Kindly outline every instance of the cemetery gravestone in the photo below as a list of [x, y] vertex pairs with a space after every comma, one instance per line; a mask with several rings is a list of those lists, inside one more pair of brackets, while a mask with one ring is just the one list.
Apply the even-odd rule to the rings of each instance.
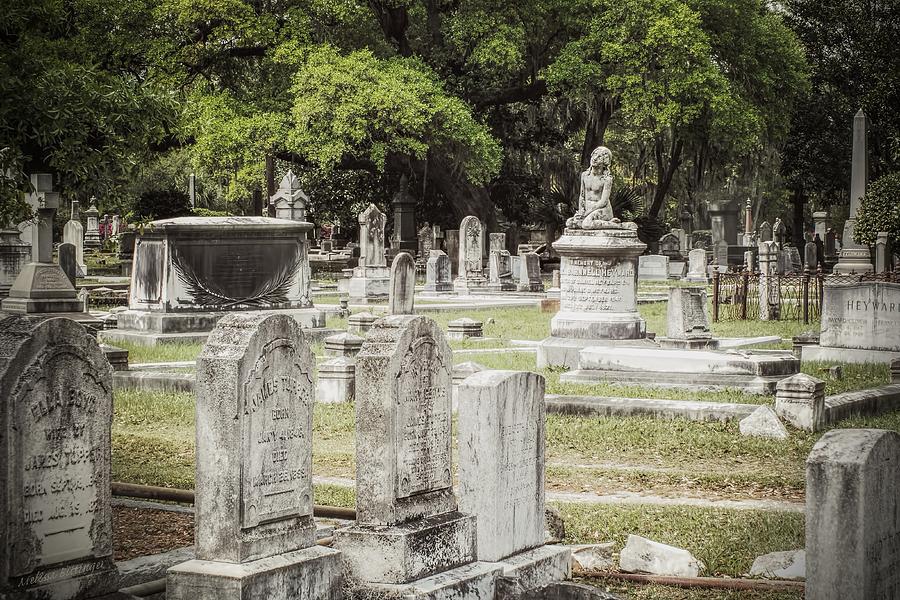
[[758, 239], [759, 243], [773, 241], [773, 229], [771, 225], [767, 221], [763, 221], [758, 228]]
[[497, 561], [516, 553], [542, 545], [544, 541], [544, 457], [545, 435], [544, 379], [536, 373], [508, 371], [481, 371], [463, 381], [458, 388], [459, 405], [460, 505], [463, 511], [476, 517], [478, 560]]
[[891, 254], [889, 248], [889, 234], [886, 232], [878, 232], [875, 247], [875, 273], [883, 273], [891, 270]]
[[707, 313], [707, 297], [705, 288], [695, 287], [674, 287], [669, 289], [669, 297], [667, 305], [667, 337], [659, 340], [664, 347], [694, 348], [715, 348], [717, 344], [711, 335]]
[[7, 296], [13, 283], [24, 265], [30, 261], [31, 253], [30, 247], [21, 240], [19, 229], [0, 229], [0, 301]]
[[759, 284], [758, 288], [759, 298], [759, 320], [778, 320], [780, 315], [780, 289], [778, 283], [778, 265], [780, 252], [777, 243], [770, 241], [759, 243]]
[[63, 600], [99, 597], [117, 590], [118, 575], [113, 560], [110, 484], [112, 405], [112, 370], [94, 338], [80, 324], [65, 318], [52, 318], [33, 323], [21, 317], [9, 317], [0, 321], [0, 481], [2, 514], [0, 534], [6, 549], [0, 557], [0, 598], [23, 600]]
[[854, 117], [853, 123], [851, 167], [850, 198], [850, 207], [849, 216], [845, 223], [842, 238], [842, 246], [838, 263], [834, 266], [834, 271], [841, 274], [858, 273], [871, 273], [873, 269], [868, 245], [860, 244], [855, 241], [854, 234], [858, 212], [867, 187], [868, 173], [867, 132], [868, 119], [864, 112], [860, 109]]
[[423, 292], [448, 292], [453, 290], [451, 271], [451, 262], [449, 257], [441, 250], [432, 250], [426, 264], [426, 281]]
[[392, 199], [392, 206], [394, 215], [393, 224], [393, 230], [391, 238], [391, 247], [394, 252], [406, 251], [414, 255], [418, 244], [415, 217], [416, 200], [409, 190], [409, 183], [407, 175], [403, 174], [400, 181], [399, 188]]
[[301, 190], [299, 178], [289, 169], [281, 182], [275, 194], [270, 197], [269, 204], [274, 209], [276, 218], [302, 222], [306, 222], [306, 215], [305, 210], [309, 200], [308, 196]]
[[432, 227], [426, 224], [417, 232], [418, 246], [418, 255], [426, 260], [430, 255], [431, 250], [434, 248], [433, 243], [433, 231]]
[[91, 205], [85, 213], [86, 221], [86, 227], [84, 231], [84, 247], [94, 249], [99, 249], [102, 245], [100, 237], [99, 226], [99, 212], [95, 204], [96, 198], [91, 197]]
[[499, 250], [491, 250], [489, 258], [489, 279], [488, 288], [494, 291], [508, 291], [515, 290], [516, 286], [513, 280], [511, 268], [511, 258], [509, 252], [503, 248]]
[[411, 255], [406, 252], [400, 252], [395, 257], [391, 265], [390, 278], [390, 287], [388, 305], [388, 312], [393, 315], [414, 314], [415, 264]]
[[541, 278], [540, 263], [540, 256], [533, 252], [523, 254], [520, 258], [520, 272], [519, 281], [517, 287], [517, 291], [540, 292], [544, 292], [543, 282]]
[[900, 283], [894, 283], [869, 281], [853, 284], [826, 284], [823, 289], [820, 346], [804, 348], [803, 360], [836, 360], [850, 362], [889, 362], [900, 355]]
[[659, 281], [666, 281], [669, 277], [669, 257], [658, 255], [643, 255], [639, 257], [638, 280]]
[[706, 250], [700, 248], [692, 250], [689, 254], [689, 269], [686, 278], [688, 282], [707, 283], [708, 279], [707, 274], [707, 261]]
[[491, 233], [488, 235], [489, 243], [489, 254], [496, 251], [508, 251], [506, 247], [506, 234], [501, 232], [502, 233]]
[[825, 433], [814, 447], [807, 460], [806, 477], [806, 582], [805, 597], [809, 600], [886, 600], [900, 597], [900, 496], [897, 492], [900, 487], [900, 434], [893, 431], [870, 429], [837, 429]]
[[483, 243], [483, 228], [477, 217], [467, 216], [462, 221], [460, 227], [460, 236], [458, 260], [458, 275], [454, 283], [454, 290], [459, 293], [466, 293], [485, 286], [486, 282], [483, 273], [482, 253]]
[[298, 597], [333, 600], [340, 597], [341, 578], [339, 552], [315, 544], [311, 471], [315, 360], [299, 325], [288, 315], [232, 313], [223, 317], [211, 334], [197, 362], [196, 401], [197, 434], [195, 500], [196, 559], [168, 570], [167, 595], [168, 600], [197, 600], [258, 597], [285, 599]]
[[76, 254], [76, 276], [83, 277], [87, 276], [87, 271], [84, 260], [84, 230], [80, 221], [78, 201], [72, 201], [71, 218], [65, 225], [63, 231], [63, 242], [73, 244]]
[[549, 546], [534, 552], [526, 552], [543, 546], [545, 533], [545, 494], [544, 489], [545, 433], [544, 377], [535, 373], [509, 371], [480, 371], [462, 381], [457, 391], [459, 410], [459, 488], [461, 510], [476, 517], [478, 561], [503, 561], [517, 555], [517, 562], [530, 564], [533, 583], [544, 585], [555, 579], [569, 578], [570, 551], [566, 548]]
[[451, 271], [453, 275], [458, 275], [459, 239], [459, 230], [444, 230], [444, 251], [451, 260]]
[[59, 246], [58, 253], [60, 266], [73, 287], [75, 287], [77, 271], [76, 257], [77, 255], [75, 246], [70, 243], [64, 243]]
[[668, 257], [672, 260], [681, 260], [681, 242], [679, 237], [673, 232], [671, 232], [666, 234], [659, 239], [659, 254]]
[[818, 253], [817, 245], [812, 241], [805, 243], [804, 250], [804, 268], [808, 273], [815, 272], [818, 265], [817, 255]]
[[356, 525], [335, 531], [335, 545], [343, 554], [344, 564], [355, 580], [371, 583], [402, 584], [471, 562], [475, 557], [475, 519], [458, 511], [451, 478], [451, 378], [452, 358], [449, 346], [439, 326], [431, 319], [421, 316], [388, 316], [376, 322], [357, 357], [356, 414]]

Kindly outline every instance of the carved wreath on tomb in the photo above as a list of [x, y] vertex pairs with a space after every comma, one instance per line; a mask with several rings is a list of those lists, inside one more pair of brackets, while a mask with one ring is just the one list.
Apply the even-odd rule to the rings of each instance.
[[249, 295], [242, 297], [233, 297], [209, 279], [202, 276], [195, 265], [177, 245], [172, 250], [172, 259], [178, 278], [196, 305], [228, 308], [240, 305], [260, 308], [289, 302], [288, 293], [298, 273], [302, 263], [299, 251], [293, 261], [282, 265], [269, 279], [261, 281]]

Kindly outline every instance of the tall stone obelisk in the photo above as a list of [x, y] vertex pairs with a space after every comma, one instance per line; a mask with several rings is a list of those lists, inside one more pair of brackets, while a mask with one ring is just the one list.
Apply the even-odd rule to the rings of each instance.
[[850, 213], [843, 230], [842, 245], [838, 263], [834, 266], [834, 272], [841, 274], [873, 272], [874, 268], [871, 262], [871, 257], [869, 247], [856, 242], [853, 238], [856, 219], [862, 198], [865, 194], [868, 176], [867, 135], [867, 117], [861, 108], [854, 117], [853, 130], [852, 157], [850, 197]]

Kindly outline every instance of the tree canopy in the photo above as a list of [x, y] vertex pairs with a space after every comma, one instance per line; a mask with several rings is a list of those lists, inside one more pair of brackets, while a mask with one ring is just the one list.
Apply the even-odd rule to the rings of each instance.
[[[830, 3], [825, 15], [816, 15], [812, 0], [791, 0], [778, 10], [762, 0], [371, 0], [137, 0], [126, 4], [104, 0], [39, 0], [29, 3], [1, 0], [9, 17], [0, 27], [0, 122], [5, 220], [11, 220], [27, 172], [47, 168], [57, 173], [64, 193], [72, 197], [96, 195], [110, 204], [133, 205], [147, 188], [185, 188], [187, 173], [196, 172], [210, 208], [253, 213], [287, 167], [299, 172], [310, 196], [313, 217], [351, 222], [348, 216], [370, 200], [384, 205], [405, 174], [424, 218], [451, 228], [467, 213], [489, 221], [560, 221], [571, 208], [577, 177], [593, 147], [604, 143], [614, 149], [616, 184], [649, 221], [675, 223], [683, 208], [703, 219], [703, 202], [714, 196], [776, 194], [781, 175], [824, 197], [832, 193], [811, 158], [835, 151], [814, 136], [808, 120], [833, 118], [822, 140], [838, 137], [838, 115], [864, 91], [875, 105], [894, 94], [889, 77], [879, 72], [893, 60], [868, 40], [863, 3]], [[847, 101], [829, 111], [815, 109], [846, 72], [827, 62], [834, 48], [854, 43], [878, 59], [845, 90]], [[874, 143], [881, 155], [890, 156], [891, 138]], [[878, 169], [890, 169], [894, 158], [878, 159]]]

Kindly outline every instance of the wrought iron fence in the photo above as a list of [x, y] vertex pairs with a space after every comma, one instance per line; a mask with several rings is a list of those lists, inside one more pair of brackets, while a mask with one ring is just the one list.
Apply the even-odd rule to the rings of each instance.
[[[780, 320], [796, 320], [807, 324], [820, 318], [823, 293], [825, 285], [849, 284], [870, 281], [879, 281], [900, 283], [900, 271], [864, 274], [827, 274], [820, 270], [816, 272], [796, 273], [773, 276], [768, 291], [770, 304], [777, 305]], [[759, 318], [759, 295], [760, 273], [743, 272], [713, 273], [713, 321], [753, 320]]]

